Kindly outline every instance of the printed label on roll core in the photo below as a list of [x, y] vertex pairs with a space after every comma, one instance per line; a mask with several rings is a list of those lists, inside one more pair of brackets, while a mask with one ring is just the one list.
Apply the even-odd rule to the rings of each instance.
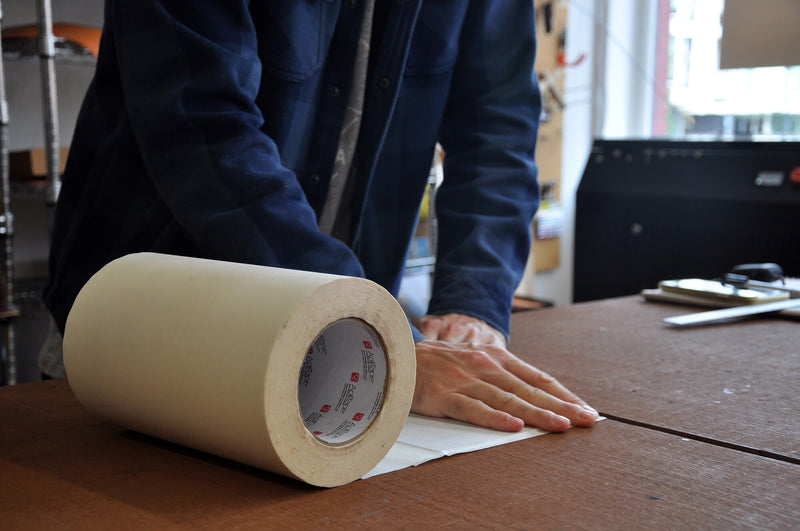
[[378, 414], [382, 405], [387, 374], [387, 363], [385, 351], [376, 333], [369, 325], [357, 319], [351, 318], [338, 321], [324, 329], [308, 349], [301, 367], [298, 379], [298, 401], [304, 422], [309, 431], [321, 441], [332, 444], [348, 442], [363, 433]]

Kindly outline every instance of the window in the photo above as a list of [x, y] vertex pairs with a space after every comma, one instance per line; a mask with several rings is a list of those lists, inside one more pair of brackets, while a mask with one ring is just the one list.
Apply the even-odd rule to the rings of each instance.
[[[668, 31], [668, 46], [663, 49], [657, 47], [656, 71], [666, 63], [665, 79], [654, 78], [654, 119], [653, 136], [704, 138], [713, 139], [800, 140], [800, 66], [729, 69], [720, 70], [719, 63], [724, 0], [671, 0], [667, 24], [657, 23], [658, 32]], [[659, 17], [665, 16], [665, 10], [660, 10]], [[660, 121], [656, 118], [660, 115], [666, 119]]]

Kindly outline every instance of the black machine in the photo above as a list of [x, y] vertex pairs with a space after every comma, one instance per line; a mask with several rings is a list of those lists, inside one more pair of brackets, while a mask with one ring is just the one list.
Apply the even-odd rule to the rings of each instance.
[[787, 276], [800, 276], [800, 142], [625, 140], [596, 140], [577, 191], [576, 203], [573, 300], [577, 302], [633, 294], [647, 288], [655, 288], [660, 280], [692, 277], [719, 278], [737, 264], [770, 262], [780, 264]]

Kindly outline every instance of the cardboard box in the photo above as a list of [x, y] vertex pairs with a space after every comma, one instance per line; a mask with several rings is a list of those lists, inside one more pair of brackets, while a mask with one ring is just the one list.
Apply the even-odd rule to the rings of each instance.
[[[19, 178], [28, 179], [33, 178], [37, 179], [42, 178], [46, 178], [47, 170], [46, 152], [44, 148], [35, 148], [29, 150], [9, 152], [9, 161], [10, 173], [13, 178]], [[63, 146], [60, 150], [60, 173], [63, 173], [67, 158], [69, 148]]]

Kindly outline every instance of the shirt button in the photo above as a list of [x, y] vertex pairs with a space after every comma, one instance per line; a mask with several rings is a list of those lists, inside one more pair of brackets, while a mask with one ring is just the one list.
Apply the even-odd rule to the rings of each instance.
[[340, 87], [337, 85], [333, 85], [329, 88], [329, 92], [332, 97], [337, 97], [340, 95], [341, 91]]
[[387, 76], [382, 76], [378, 81], [378, 86], [382, 89], [386, 89], [390, 87], [391, 85], [391, 79]]
[[319, 184], [321, 181], [321, 176], [317, 173], [315, 173], [311, 175], [311, 181], [315, 184]]
[[347, 3], [348, 7], [353, 8], [355, 8], [358, 4], [358, 0], [347, 0]]

